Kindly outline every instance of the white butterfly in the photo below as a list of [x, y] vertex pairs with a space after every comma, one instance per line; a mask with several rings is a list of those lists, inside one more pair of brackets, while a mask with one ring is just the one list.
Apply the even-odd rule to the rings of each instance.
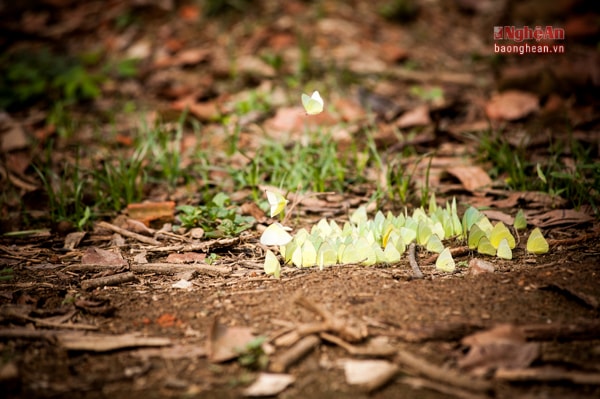
[[265, 229], [260, 239], [261, 244], [266, 245], [285, 245], [289, 243], [292, 239], [292, 237], [285, 229], [280, 223], [273, 223]]
[[273, 217], [277, 215], [283, 211], [288, 202], [281, 194], [274, 192], [266, 191], [267, 199], [269, 203], [270, 207], [270, 216]]
[[320, 95], [318, 91], [314, 91], [310, 97], [306, 94], [303, 93], [301, 97], [303, 106], [305, 110], [308, 115], [313, 115], [318, 114], [322, 112], [324, 108], [324, 102]]

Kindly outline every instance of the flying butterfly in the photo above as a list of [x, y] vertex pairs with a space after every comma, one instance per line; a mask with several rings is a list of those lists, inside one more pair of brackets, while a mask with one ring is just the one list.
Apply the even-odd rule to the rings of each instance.
[[324, 102], [320, 95], [318, 91], [314, 91], [311, 96], [303, 93], [301, 97], [302, 103], [307, 115], [314, 115], [318, 114], [322, 112], [324, 108]]
[[266, 193], [268, 202], [270, 206], [270, 216], [273, 217], [277, 215], [283, 211], [288, 202], [288, 200], [282, 195], [278, 193], [266, 190]]

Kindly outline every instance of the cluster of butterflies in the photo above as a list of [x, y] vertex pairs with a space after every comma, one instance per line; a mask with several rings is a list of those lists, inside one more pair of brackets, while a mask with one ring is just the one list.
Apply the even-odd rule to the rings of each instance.
[[[442, 240], [453, 238], [466, 239], [470, 248], [482, 254], [494, 256], [505, 259], [512, 259], [512, 251], [516, 245], [516, 241], [510, 230], [501, 221], [493, 225], [487, 217], [475, 208], [471, 207], [464, 213], [462, 219], [458, 217], [455, 200], [443, 207], [437, 206], [434, 195], [431, 197], [428, 214], [423, 208], [418, 208], [410, 216], [406, 211], [396, 217], [390, 212], [386, 215], [379, 211], [373, 219], [368, 219], [366, 209], [360, 206], [342, 227], [332, 220], [322, 219], [311, 228], [310, 232], [303, 228], [293, 236], [289, 233], [290, 229], [276, 222], [270, 225], [263, 233], [260, 240], [262, 244], [269, 246], [278, 246], [285, 264], [292, 264], [298, 267], [307, 267], [318, 266], [322, 268], [337, 264], [355, 264], [372, 265], [382, 263], [392, 264], [399, 262], [408, 245], [414, 242], [431, 252], [439, 253], [435, 267], [442, 272], [453, 272], [456, 266], [449, 249], [443, 245]], [[529, 236], [526, 247], [529, 253], [540, 254], [548, 252], [549, 246], [538, 227]], [[266, 191], [272, 218], [284, 210], [288, 202], [282, 194]], [[267, 250], [264, 266], [265, 273], [279, 277], [281, 272], [281, 266], [277, 257], [271, 250]], [[513, 225], [516, 231], [527, 227], [524, 214], [520, 210]]]
[[[346, 223], [341, 227], [334, 221], [320, 220], [311, 230], [301, 229], [293, 236], [289, 233], [291, 229], [276, 222], [267, 227], [261, 236], [261, 244], [269, 246], [278, 246], [285, 263], [291, 263], [298, 267], [327, 266], [338, 264], [356, 264], [371, 265], [379, 263], [397, 263], [409, 244], [414, 242], [439, 255], [436, 261], [436, 269], [452, 273], [456, 266], [449, 249], [443, 245], [442, 240], [456, 237], [467, 240], [469, 248], [482, 254], [494, 256], [505, 259], [512, 259], [512, 251], [516, 245], [516, 239], [502, 221], [493, 226], [486, 216], [472, 206], [466, 211], [461, 220], [458, 216], [455, 199], [444, 208], [436, 206], [435, 196], [431, 196], [428, 215], [423, 208], [416, 209], [410, 217], [406, 212], [398, 216], [377, 212], [373, 220], [369, 220], [364, 207], [357, 209]], [[307, 115], [316, 115], [324, 110], [324, 102], [318, 91], [314, 91], [311, 96], [303, 93], [300, 98]], [[527, 252], [535, 254], [542, 254], [548, 252], [549, 246], [538, 227], [531, 232], [527, 242]], [[288, 201], [283, 195], [270, 191], [266, 191], [271, 217], [275, 217], [285, 209]], [[277, 257], [271, 250], [267, 250], [264, 265], [264, 269], [267, 274], [279, 277], [281, 272], [281, 266]], [[523, 212], [519, 210], [513, 225], [516, 231], [525, 228], [527, 224]]]

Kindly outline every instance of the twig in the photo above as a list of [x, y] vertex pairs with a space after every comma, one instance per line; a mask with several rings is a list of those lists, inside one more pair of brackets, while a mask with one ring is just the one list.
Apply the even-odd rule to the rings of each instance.
[[409, 244], [409, 262], [413, 271], [413, 278], [417, 279], [421, 279], [424, 277], [422, 272], [416, 260], [416, 246], [414, 243], [410, 243], [412, 244]]
[[561, 340], [559, 341], [578, 340], [594, 340], [598, 338], [598, 331], [600, 331], [600, 320], [589, 320], [584, 322], [565, 324], [535, 324], [518, 326], [523, 332], [528, 340], [534, 340], [538, 341], [542, 340], [546, 341]]
[[[196, 272], [202, 274], [207, 274], [213, 276], [222, 276], [230, 274], [232, 270], [228, 267], [223, 267], [201, 264], [188, 264], [154, 263], [150, 263], [146, 264], [135, 264], [130, 266], [129, 269], [136, 274], [141, 273], [147, 273], [166, 274], [170, 275], [185, 272]], [[88, 271], [93, 272], [111, 270], [115, 270], [114, 266], [107, 265], [85, 264], [87, 265], [76, 264], [74, 265], [70, 265], [64, 268], [63, 271]]]
[[531, 381], [545, 382], [568, 381], [577, 384], [596, 385], [600, 385], [600, 373], [589, 373], [564, 370], [556, 368], [530, 368], [526, 369], [498, 369], [495, 374], [495, 378], [506, 381], [516, 382]]
[[149, 263], [147, 264], [143, 264], [131, 265], [130, 267], [133, 272], [140, 273], [172, 274], [190, 271], [213, 276], [223, 276], [231, 274], [232, 270], [228, 267], [223, 267], [201, 264], [194, 264], [186, 265], [182, 264], [160, 263]]
[[352, 321], [346, 320], [336, 317], [328, 311], [320, 306], [304, 297], [300, 293], [295, 296], [294, 302], [299, 305], [317, 314], [322, 317], [324, 323], [316, 323], [315, 328], [311, 329], [311, 332], [315, 332], [330, 331], [335, 333], [344, 339], [350, 342], [357, 342], [362, 340], [368, 336], [368, 332], [365, 325], [357, 321], [354, 324]]
[[269, 367], [271, 371], [278, 373], [284, 373], [289, 367], [297, 362], [320, 343], [319, 337], [315, 335], [310, 335], [303, 338], [288, 350], [277, 357], [272, 361]]
[[449, 396], [465, 399], [488, 399], [489, 395], [483, 394], [473, 393], [463, 389], [445, 384], [421, 378], [415, 377], [404, 376], [399, 381], [408, 385], [415, 389], [420, 389], [424, 388], [434, 390]]
[[99, 287], [115, 285], [119, 285], [123, 283], [138, 280], [132, 272], [125, 272], [122, 273], [106, 276], [85, 280], [81, 282], [81, 288], [85, 290], [93, 289]]
[[205, 241], [196, 243], [186, 244], [182, 244], [169, 246], [150, 248], [146, 248], [143, 250], [150, 252], [187, 252], [198, 251], [207, 252], [209, 249], [214, 248], [230, 247], [239, 244], [240, 238], [238, 237], [230, 237], [226, 238], [222, 238]]
[[102, 228], [107, 229], [120, 234], [126, 237], [132, 238], [138, 241], [151, 245], [159, 246], [161, 243], [153, 238], [149, 237], [130, 231], [109, 223], [103, 221], [97, 223], [98, 227]]
[[448, 368], [443, 368], [419, 358], [406, 351], [400, 350], [395, 357], [397, 362], [405, 365], [409, 368], [426, 377], [446, 384], [477, 392], [485, 392], [492, 389], [492, 385], [490, 382], [480, 379], [470, 377]]
[[15, 327], [17, 328], [0, 329], [0, 339], [44, 339], [50, 341], [55, 341], [58, 331], [52, 330], [34, 330], [30, 328], [20, 327]]
[[600, 233], [588, 233], [577, 237], [564, 239], [548, 239], [547, 241], [550, 247], [556, 247], [562, 245], [573, 245], [582, 242], [594, 239], [599, 237]]
[[385, 357], [391, 356], [396, 353], [397, 349], [391, 346], [381, 347], [373, 347], [365, 346], [367, 347], [353, 345], [345, 341], [338, 337], [328, 333], [322, 332], [320, 334], [321, 338], [325, 340], [335, 344], [347, 351], [350, 355], [357, 356]]

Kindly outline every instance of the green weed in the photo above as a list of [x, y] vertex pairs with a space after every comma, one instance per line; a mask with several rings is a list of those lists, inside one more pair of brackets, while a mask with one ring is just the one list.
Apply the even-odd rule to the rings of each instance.
[[344, 188], [347, 170], [344, 159], [339, 156], [337, 145], [329, 135], [322, 135], [319, 140], [311, 140], [307, 145], [297, 142], [292, 143], [290, 147], [286, 147], [282, 143], [273, 141], [263, 145], [251, 159], [249, 164], [242, 170], [230, 169], [230, 174], [238, 186], [245, 187], [255, 187], [259, 184], [268, 184], [290, 190], [300, 189], [304, 190], [308, 189], [320, 192], [330, 190], [340, 191]]
[[96, 192], [99, 199], [102, 199], [103, 205], [107, 206], [115, 211], [119, 211], [128, 204], [138, 202], [142, 199], [144, 186], [147, 180], [147, 173], [144, 167], [145, 159], [147, 153], [148, 147], [145, 145], [137, 148], [130, 158], [122, 157], [115, 159], [109, 159], [105, 160], [101, 169], [95, 172]]
[[[557, 142], [550, 145], [547, 154], [542, 161], [534, 161], [527, 156], [526, 150], [523, 146], [514, 147], [498, 135], [486, 134], [480, 140], [481, 160], [491, 162], [490, 177], [495, 178], [502, 178], [509, 189], [520, 191], [542, 191], [565, 198], [576, 208], [586, 204], [591, 205], [596, 215], [600, 214], [599, 206], [600, 202], [600, 164], [594, 161], [591, 147], [585, 148], [582, 143], [572, 139], [567, 142]], [[565, 163], [566, 159], [570, 158], [571, 162]]]
[[242, 232], [250, 228], [254, 222], [254, 218], [240, 215], [236, 212], [237, 207], [231, 206], [229, 197], [223, 193], [219, 193], [214, 196], [211, 202], [201, 206], [181, 205], [176, 208], [180, 211], [179, 218], [183, 227], [190, 228], [195, 227], [199, 227], [203, 228], [205, 236], [210, 238], [221, 237], [230, 237], [239, 235]]
[[81, 230], [90, 222], [92, 216], [91, 209], [85, 205], [83, 200], [85, 184], [85, 179], [77, 161], [75, 165], [66, 164], [60, 176], [55, 173], [48, 167], [41, 167], [33, 166], [41, 181], [48, 198], [49, 214], [51, 222], [70, 221]]
[[246, 344], [244, 348], [238, 348], [238, 363], [244, 367], [253, 370], [262, 370], [266, 368], [268, 364], [268, 357], [265, 353], [262, 347], [263, 343], [266, 341], [266, 337], [259, 336]]

